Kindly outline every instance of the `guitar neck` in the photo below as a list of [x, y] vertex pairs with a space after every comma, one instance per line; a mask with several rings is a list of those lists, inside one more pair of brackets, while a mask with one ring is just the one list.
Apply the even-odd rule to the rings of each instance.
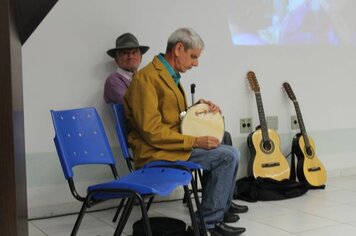
[[306, 146], [308, 149], [310, 146], [310, 145], [308, 137], [303, 120], [299, 105], [300, 104], [296, 101], [293, 101], [295, 108], [299, 125], [300, 129], [301, 132]]
[[261, 93], [259, 92], [255, 92], [256, 101], [257, 105], [259, 118], [260, 122], [260, 125], [262, 133], [262, 137], [264, 142], [268, 142], [269, 141], [269, 137], [268, 133], [267, 124], [265, 117], [265, 115], [262, 100]]

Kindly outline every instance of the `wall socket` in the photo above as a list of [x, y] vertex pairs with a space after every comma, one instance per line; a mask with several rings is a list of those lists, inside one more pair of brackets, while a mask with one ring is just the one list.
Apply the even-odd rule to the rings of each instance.
[[266, 117], [267, 126], [269, 129], [278, 130], [278, 116], [270, 116]]
[[299, 124], [298, 119], [296, 115], [292, 115], [291, 118], [291, 129], [294, 130], [299, 129]]
[[240, 133], [251, 133], [252, 131], [252, 118], [244, 118], [240, 119]]

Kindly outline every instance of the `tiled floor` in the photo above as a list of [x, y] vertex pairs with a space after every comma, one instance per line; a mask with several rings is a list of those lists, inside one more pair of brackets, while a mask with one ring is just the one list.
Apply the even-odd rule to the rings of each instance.
[[[248, 205], [250, 209], [249, 212], [240, 215], [241, 219], [233, 225], [246, 227], [247, 231], [242, 235], [247, 236], [258, 236], [262, 235], [267, 236], [333, 236], [337, 235], [344, 236], [352, 236], [356, 235], [356, 176], [348, 176], [346, 177], [337, 177], [328, 179], [326, 190], [311, 190], [301, 197], [280, 201], [249, 203], [237, 201], [239, 203]], [[29, 236], [42, 236], [46, 235], [55, 236], [69, 236], [77, 215], [61, 217], [39, 220], [29, 221]], [[115, 210], [108, 210], [99, 212], [91, 213], [86, 215], [80, 228], [78, 235], [92, 236], [103, 235], [112, 235], [115, 228], [115, 224], [111, 222]], [[160, 203], [153, 204], [150, 212], [150, 216], [157, 216], [161, 215], [174, 217], [189, 222], [188, 212], [180, 200], [172, 202]], [[138, 219], [140, 215], [139, 210], [135, 208], [125, 229], [125, 235], [130, 235], [132, 223]]]

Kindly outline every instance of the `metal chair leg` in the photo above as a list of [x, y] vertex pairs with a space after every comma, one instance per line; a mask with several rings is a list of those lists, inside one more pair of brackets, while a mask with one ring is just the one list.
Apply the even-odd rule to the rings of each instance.
[[71, 233], [71, 236], [76, 236], [79, 229], [79, 227], [81, 223], [87, 207], [86, 204], [87, 206], [87, 201], [85, 201], [82, 206], [78, 216], [76, 220], [75, 224]]
[[116, 222], [117, 219], [121, 211], [121, 210], [125, 203], [126, 199], [124, 198], [125, 199], [121, 199], [120, 203], [115, 214], [113, 219], [112, 222]]
[[[193, 180], [195, 180], [191, 182], [192, 186], [193, 184], [194, 183], [198, 192], [202, 192], [203, 184], [203, 179], [202, 175], [201, 170], [194, 170], [192, 171], [191, 171], [193, 176]], [[201, 185], [201, 189], [198, 189], [198, 181], [200, 181]], [[186, 203], [186, 196], [184, 195], [183, 199], [183, 203]], [[189, 190], [189, 195], [190, 195], [194, 192], [191, 190]]]
[[193, 207], [192, 202], [190, 196], [190, 192], [188, 187], [186, 186], [184, 186], [184, 190], [186, 198], [189, 211], [191, 218], [193, 231], [195, 236], [200, 236], [199, 231], [199, 227], [197, 223], [196, 217], [195, 216]]
[[146, 205], [147, 211], [148, 211], [153, 201], [154, 197], [155, 196], [153, 196], [149, 198], [149, 200]]
[[132, 197], [127, 199], [126, 204], [124, 208], [123, 212], [121, 216], [118, 224], [115, 231], [114, 236], [119, 236], [121, 235], [125, 225], [133, 208], [134, 204], [135, 197]]
[[[124, 206], [125, 202], [126, 199], [122, 199], [119, 206], [118, 207], [116, 212], [114, 216], [112, 221], [115, 222], [116, 222], [119, 215], [123, 206]], [[148, 202], [147, 205], [147, 211], [148, 211], [152, 202], [153, 202], [154, 196], [153, 196], [151, 197], [150, 197]]]
[[200, 228], [201, 234], [199, 235], [207, 236], [207, 231], [203, 214], [201, 206], [199, 199], [197, 187], [194, 185], [192, 185], [192, 189], [196, 205], [197, 209], [197, 211], [200, 223]]
[[152, 236], [152, 233], [150, 225], [147, 211], [146, 204], [140, 195], [136, 194], [135, 195], [135, 196], [128, 199], [125, 207], [123, 212], [121, 216], [117, 227], [115, 231], [114, 236], [119, 236], [121, 235], [129, 217], [135, 204], [135, 200], [137, 199], [140, 205], [142, 215], [142, 219], [145, 229], [146, 235], [148, 236]]
[[[140, 207], [141, 205], [142, 220], [144, 224], [145, 228], [146, 236], [152, 236], [152, 232], [148, 216], [146, 205], [142, 198], [138, 194], [137, 198], [139, 199]], [[151, 202], [153, 199], [153, 197], [151, 197], [150, 200]]]

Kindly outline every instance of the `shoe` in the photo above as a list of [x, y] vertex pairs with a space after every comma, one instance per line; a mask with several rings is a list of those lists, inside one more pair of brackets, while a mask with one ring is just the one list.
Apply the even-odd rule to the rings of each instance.
[[[189, 236], [194, 236], [194, 231], [192, 227], [190, 226], [187, 227], [186, 235]], [[206, 233], [207, 236], [211, 236], [211, 234], [208, 230]], [[201, 236], [203, 236], [205, 235], [201, 232], [199, 232]]]
[[235, 214], [244, 213], [248, 211], [249, 210], [247, 206], [242, 205], [238, 205], [238, 204], [232, 202], [232, 203], [229, 209], [230, 212]]
[[233, 213], [229, 211], [227, 211], [224, 215], [223, 221], [225, 222], [223, 223], [232, 223], [236, 222], [240, 219], [239, 215]]
[[246, 231], [246, 228], [242, 227], [235, 227], [229, 226], [223, 223], [221, 223], [217, 225], [213, 230], [209, 232], [211, 236], [234, 236], [239, 235]]

